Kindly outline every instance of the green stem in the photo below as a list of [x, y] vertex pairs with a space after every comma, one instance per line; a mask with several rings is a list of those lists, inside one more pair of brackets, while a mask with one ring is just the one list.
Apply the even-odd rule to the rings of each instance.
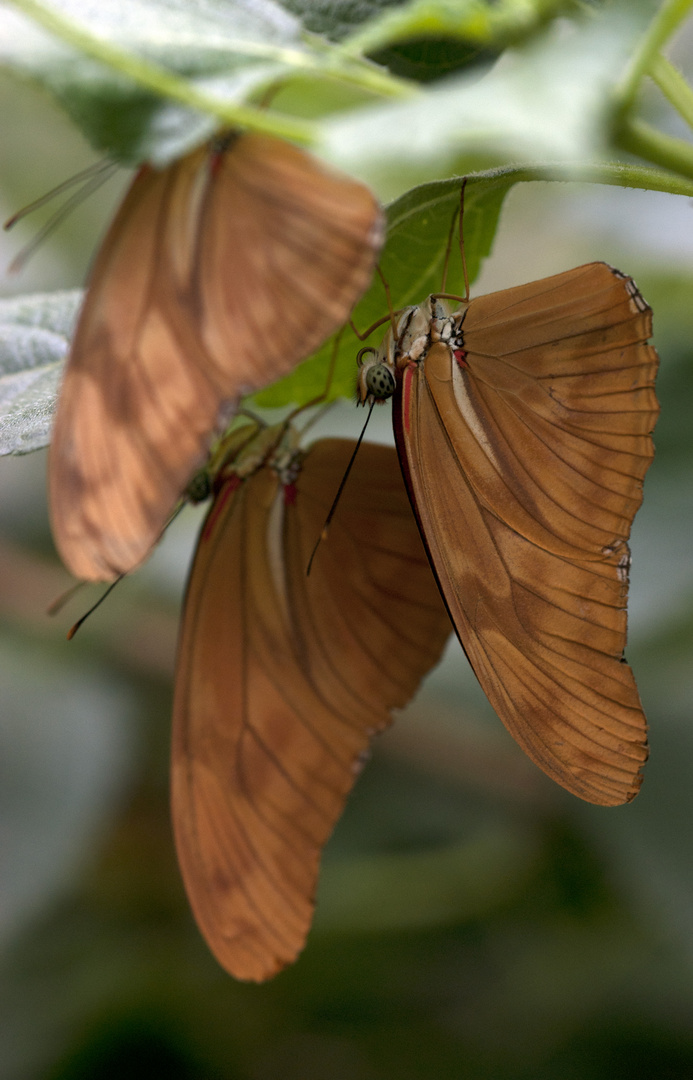
[[621, 148], [635, 155], [650, 161], [664, 169], [670, 170], [689, 178], [693, 178], [693, 145], [680, 139], [662, 133], [644, 121], [630, 119], [623, 122], [616, 135], [616, 141]]
[[[262, 108], [231, 103], [199, 89], [189, 82], [156, 64], [128, 53], [91, 32], [38, 0], [10, 0], [16, 7], [53, 35], [84, 54], [90, 56], [156, 94], [216, 118], [225, 126], [245, 126], [310, 146], [317, 142], [317, 131], [314, 124]], [[234, 40], [230, 45], [238, 53], [285, 64], [296, 73], [314, 74], [333, 80], [357, 85], [366, 91], [381, 97], [408, 97], [417, 91], [408, 83], [390, 76], [369, 62], [350, 59], [347, 63], [335, 57], [334, 50], [326, 51], [324, 55], [303, 48]]]
[[319, 59], [315, 60], [314, 67], [322, 75], [328, 76], [345, 83], [352, 83], [380, 97], [391, 98], [409, 98], [417, 96], [420, 92], [416, 84], [392, 75], [388, 71], [362, 55], [358, 56], [345, 52], [343, 48], [311, 35], [307, 35], [308, 42], [313, 45]]
[[386, 71], [367, 61], [354, 62], [353, 58], [346, 58], [335, 53], [335, 58], [338, 63], [318, 67], [317, 70], [321, 76], [329, 77], [339, 82], [353, 84], [379, 97], [396, 98], [410, 98], [418, 96], [419, 90], [415, 84], [392, 76]]
[[693, 91], [679, 70], [667, 59], [662, 54], [658, 54], [653, 57], [648, 73], [667, 99], [687, 123], [689, 127], [693, 129]]
[[693, 0], [665, 0], [660, 9], [652, 20], [632, 60], [618, 93], [618, 105], [624, 113], [633, 103], [642, 78], [648, 73], [653, 60], [688, 14], [693, 4]]
[[577, 167], [551, 164], [522, 167], [510, 167], [498, 170], [497, 175], [501, 176], [510, 175], [516, 177], [518, 182], [542, 181], [549, 182], [569, 182], [599, 184], [657, 191], [693, 198], [693, 178], [689, 180], [670, 172], [645, 166], [626, 164], [619, 162], [607, 162]]
[[[38, 0], [12, 0], [13, 4], [45, 29], [71, 46], [130, 78], [135, 82], [156, 94], [218, 118], [225, 125], [242, 125], [309, 145], [316, 143], [316, 130], [313, 125], [264, 110], [225, 102], [194, 87], [185, 79], [172, 74], [159, 66], [134, 56], [83, 29], [73, 21], [46, 7]], [[284, 49], [282, 59], [289, 60], [297, 66], [306, 59], [300, 51]]]
[[[619, 162], [600, 162], [579, 166], [550, 162], [530, 165], [504, 166], [467, 175], [467, 182], [471, 189], [477, 182], [489, 185], [497, 184], [504, 191], [516, 183], [533, 182], [556, 183], [582, 183], [634, 188], [644, 190], [659, 191], [689, 198], [693, 197], [693, 181], [652, 167]], [[423, 205], [419, 196], [413, 203], [411, 197], [415, 189], [394, 200], [387, 208], [389, 230], [409, 217], [420, 213]], [[461, 176], [455, 176], [445, 180], [435, 181], [423, 186], [429, 189], [431, 206], [437, 205], [441, 198], [453, 198], [458, 202]]]

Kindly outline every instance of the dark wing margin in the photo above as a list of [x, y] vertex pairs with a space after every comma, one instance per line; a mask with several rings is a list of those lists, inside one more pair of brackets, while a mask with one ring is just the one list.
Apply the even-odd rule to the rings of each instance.
[[533, 760], [564, 787], [589, 801], [610, 806], [631, 800], [638, 791], [647, 754], [646, 723], [631, 670], [624, 660], [629, 559], [627, 537], [642, 496], [642, 481], [653, 454], [651, 434], [659, 410], [653, 388], [658, 356], [646, 340], [652, 328], [649, 310], [629, 279], [599, 263], [472, 302], [464, 324], [467, 367], [458, 366], [447, 347], [433, 346], [422, 368], [405, 372], [403, 392], [395, 409], [397, 439], [420, 525], [456, 630], [485, 692], [504, 723]]
[[324, 440], [310, 449], [296, 484], [283, 490], [273, 471], [265, 467], [245, 482], [217, 514], [210, 532], [202, 532], [188, 587], [177, 664], [172, 755], [172, 810], [179, 860], [196, 920], [219, 962], [236, 978], [264, 981], [294, 959], [303, 947], [311, 921], [322, 849], [342, 810], [374, 733], [389, 724], [391, 709], [409, 700], [426, 671], [438, 660], [451, 629], [412, 516], [393, 449], [364, 445], [348, 489], [352, 492], [337, 514], [307, 579], [307, 562], [354, 444], [344, 440]]

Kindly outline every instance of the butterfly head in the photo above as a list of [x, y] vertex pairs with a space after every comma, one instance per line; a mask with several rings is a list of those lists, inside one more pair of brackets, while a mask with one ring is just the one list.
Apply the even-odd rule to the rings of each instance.
[[285, 488], [294, 484], [300, 473], [306, 453], [299, 445], [300, 433], [296, 427], [284, 425], [285, 429], [281, 437], [267, 459], [267, 463], [274, 471], [278, 477], [281, 485]]
[[357, 385], [357, 400], [359, 404], [383, 403], [394, 394], [396, 387], [395, 367], [390, 358], [387, 346], [392, 337], [389, 333], [378, 351], [371, 347], [366, 347], [359, 352], [357, 360], [359, 367]]
[[[404, 366], [399, 363], [401, 352], [401, 342], [406, 335], [410, 334], [412, 321], [415, 325], [414, 334], [420, 322], [423, 328], [427, 324], [427, 320], [417, 319], [418, 307], [408, 307], [396, 313], [397, 320], [392, 316], [393, 325], [388, 331], [378, 349], [368, 346], [360, 350], [357, 359], [359, 369], [357, 383], [357, 402], [364, 405], [381, 404], [394, 394], [397, 383], [397, 372]], [[425, 332], [420, 343], [423, 349], [427, 340]]]
[[200, 503], [209, 498], [213, 491], [213, 479], [208, 468], [204, 468], [195, 473], [185, 490], [184, 497], [194, 504]]
[[431, 295], [421, 305], [408, 307], [400, 312], [396, 325], [388, 331], [379, 349], [367, 346], [358, 353], [357, 400], [359, 404], [382, 403], [394, 394], [397, 383], [397, 373], [424, 360], [431, 345], [439, 342], [448, 346], [459, 363], [465, 365], [464, 338], [462, 328], [468, 305], [464, 303], [453, 312], [444, 298]]

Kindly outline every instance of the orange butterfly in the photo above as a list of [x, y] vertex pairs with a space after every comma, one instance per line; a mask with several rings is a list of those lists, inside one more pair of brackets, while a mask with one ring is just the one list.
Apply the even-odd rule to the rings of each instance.
[[319, 558], [308, 578], [305, 568], [335, 491], [355, 445], [347, 440], [325, 439], [302, 452], [293, 429], [259, 429], [249, 424], [236, 435], [231, 463], [221, 470], [215, 498], [201, 532], [187, 590], [176, 669], [172, 753], [172, 811], [178, 856], [191, 906], [201, 930], [218, 961], [236, 978], [261, 981], [295, 959], [304, 944], [311, 921], [321, 853], [359, 771], [372, 735], [390, 723], [390, 711], [408, 702], [425, 673], [437, 663], [451, 628], [413, 518], [394, 448], [363, 444]]
[[382, 238], [382, 215], [371, 193], [361, 184], [330, 171], [301, 150], [266, 135], [234, 133], [195, 151], [161, 172], [145, 165], [135, 178], [97, 256], [68, 363], [57, 409], [50, 456], [49, 481], [53, 535], [64, 562], [78, 579], [109, 580], [138, 566], [154, 545], [189, 478], [206, 458], [211, 438], [226, 426], [238, 399], [286, 374], [342, 324], [369, 282]]
[[398, 314], [379, 350], [362, 349], [358, 387], [361, 402], [394, 396], [393, 420], [401, 467], [429, 556], [460, 641], [489, 700], [517, 742], [546, 773], [570, 791], [591, 802], [611, 806], [631, 800], [638, 791], [647, 754], [646, 723], [632, 672], [624, 659], [631, 522], [641, 502], [643, 478], [654, 454], [651, 433], [659, 413], [654, 384], [659, 357], [649, 344], [652, 313], [630, 278], [600, 262], [452, 306], [435, 296]]

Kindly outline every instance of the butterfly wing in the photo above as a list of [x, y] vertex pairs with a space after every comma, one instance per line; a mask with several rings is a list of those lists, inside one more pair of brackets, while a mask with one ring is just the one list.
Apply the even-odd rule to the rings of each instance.
[[659, 359], [648, 343], [652, 315], [631, 280], [603, 264], [593, 264], [547, 279], [471, 301], [463, 324], [466, 364], [460, 365], [445, 345], [432, 345], [422, 367], [405, 370], [396, 421], [396, 436], [409, 487], [435, 571], [462, 644], [483, 687], [499, 716], [532, 759], [564, 787], [589, 801], [613, 806], [635, 797], [641, 781], [640, 770], [647, 756], [646, 724], [631, 669], [624, 661], [629, 558], [627, 537], [642, 496], [642, 481], [653, 455], [651, 433], [659, 411], [653, 385]]
[[[247, 134], [221, 159], [202, 214], [200, 265], [200, 290], [204, 297], [203, 340], [212, 360], [228, 382], [229, 350], [233, 349], [232, 376], [235, 394], [252, 392], [287, 373], [345, 323], [354, 304], [368, 286], [383, 237], [383, 217], [369, 189], [347, 177], [324, 168], [317, 160], [281, 140], [258, 134]], [[228, 254], [236, 252], [239, 263], [231, 273]]]
[[80, 579], [106, 580], [137, 565], [156, 540], [192, 469], [203, 461], [221, 404], [218, 390], [205, 372], [203, 351], [192, 326], [177, 301], [184, 287], [169, 259], [170, 205], [178, 191], [191, 187], [205, 159], [199, 153], [160, 173], [145, 167], [135, 179], [99, 252], [68, 360], [55, 418], [49, 462], [49, 492], [53, 535], [65, 565]]
[[263, 468], [233, 491], [222, 491], [201, 534], [189, 584], [180, 641], [175, 691], [172, 760], [172, 811], [180, 865], [196, 920], [219, 962], [237, 978], [263, 981], [295, 958], [303, 946], [312, 917], [321, 850], [341, 812], [373, 733], [388, 725], [391, 708], [406, 704], [424, 675], [438, 660], [451, 628], [421, 544], [393, 449], [363, 444], [330, 530], [306, 578], [306, 564], [354, 445], [345, 440], [323, 440], [310, 449], [296, 483], [283, 489], [272, 470]]
[[363, 185], [328, 171], [306, 153], [271, 137], [249, 134], [194, 152], [160, 173], [146, 166], [135, 178], [97, 257], [64, 378], [53, 432], [49, 481], [53, 533], [63, 561], [79, 579], [107, 580], [138, 565], [155, 543], [191, 475], [205, 460], [211, 438], [226, 424], [238, 398], [284, 375], [343, 323], [367, 285], [381, 241], [381, 214], [371, 194]]

